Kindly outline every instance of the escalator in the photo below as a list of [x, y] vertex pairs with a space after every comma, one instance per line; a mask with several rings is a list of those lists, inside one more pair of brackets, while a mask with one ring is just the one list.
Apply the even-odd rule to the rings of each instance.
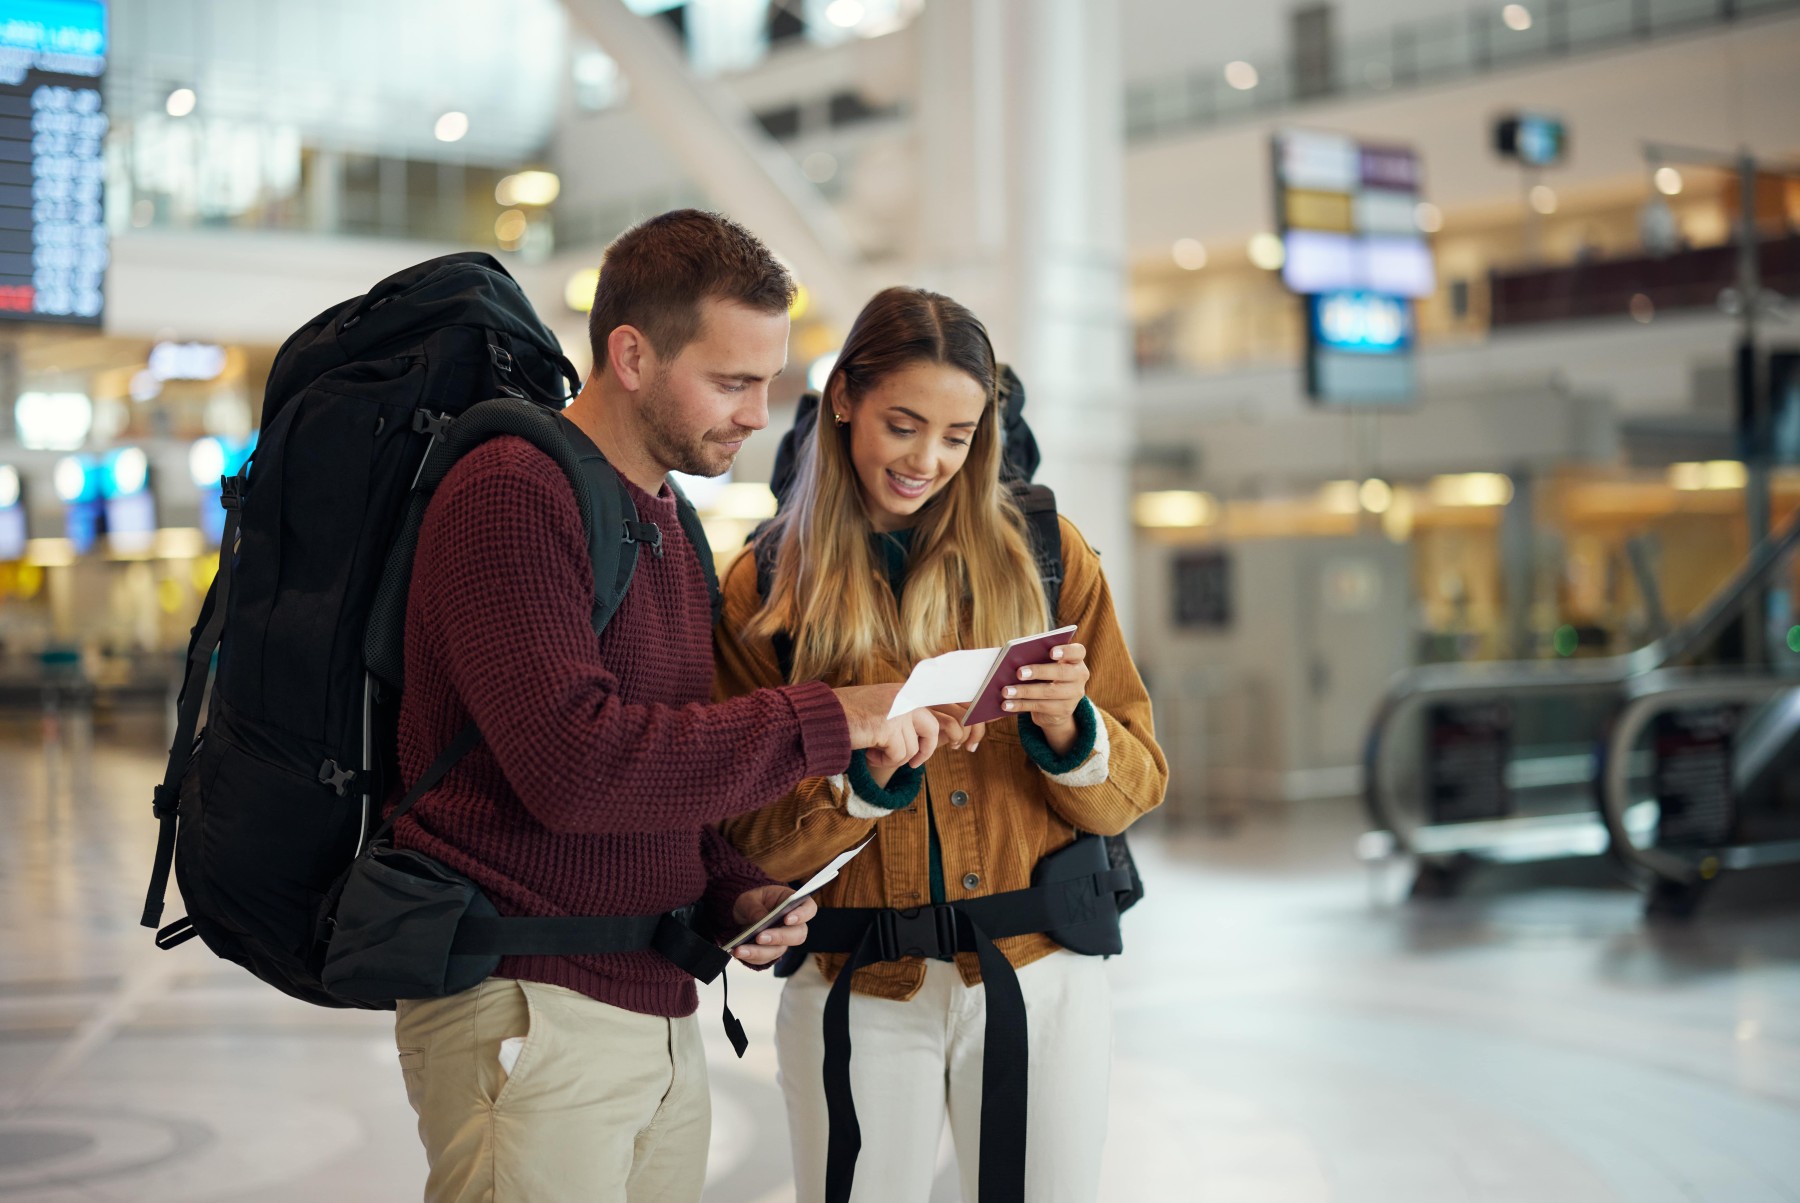
[[1423, 666], [1398, 677], [1380, 702], [1364, 747], [1364, 797], [1375, 829], [1364, 848], [1408, 855], [1415, 865], [1414, 896], [1455, 893], [1471, 870], [1482, 864], [1517, 864], [1609, 855], [1626, 866], [1659, 913], [1687, 915], [1720, 872], [1800, 862], [1800, 655], [1763, 667], [1742, 664], [1748, 609], [1771, 597], [1788, 625], [1800, 521], [1796, 513], [1764, 541], [1694, 616], [1632, 653], [1596, 659]]

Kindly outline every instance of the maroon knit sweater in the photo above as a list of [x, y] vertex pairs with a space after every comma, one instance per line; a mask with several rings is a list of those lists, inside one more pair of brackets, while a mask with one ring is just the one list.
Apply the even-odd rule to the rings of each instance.
[[[663, 555], [641, 548], [628, 596], [598, 640], [591, 627], [594, 581], [582, 524], [569, 482], [550, 458], [519, 438], [488, 441], [457, 464], [442, 482], [423, 522], [408, 604], [399, 751], [403, 781], [415, 781], [472, 716], [484, 738], [396, 827], [397, 845], [422, 851], [477, 882], [503, 916], [644, 915], [702, 901], [702, 930], [713, 936], [728, 929], [736, 896], [770, 880], [710, 826], [771, 802], [805, 778], [844, 772], [851, 754], [846, 719], [828, 688], [816, 682], [709, 704], [713, 672], [710, 603], [696, 551], [683, 535], [671, 494], [651, 497], [628, 484], [642, 520], [661, 527]], [[694, 980], [656, 953], [643, 952], [587, 957], [507, 957], [498, 975], [556, 984], [635, 1012], [674, 1017], [694, 1012], [698, 1003]]]

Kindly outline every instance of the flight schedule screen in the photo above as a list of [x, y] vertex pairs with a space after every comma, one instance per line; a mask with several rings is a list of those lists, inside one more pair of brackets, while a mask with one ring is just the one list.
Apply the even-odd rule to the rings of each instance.
[[0, 0], [0, 321], [49, 321], [98, 325], [102, 319], [105, 274], [109, 255], [104, 210], [104, 146], [107, 124], [102, 91], [106, 46], [106, 5], [92, 0]]

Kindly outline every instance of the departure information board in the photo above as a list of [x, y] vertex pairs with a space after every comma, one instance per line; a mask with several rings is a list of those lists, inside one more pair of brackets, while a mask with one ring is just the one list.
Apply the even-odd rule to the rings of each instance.
[[105, 274], [109, 257], [103, 198], [106, 116], [101, 88], [107, 48], [106, 5], [98, 0], [0, 0], [0, 320], [101, 324]]

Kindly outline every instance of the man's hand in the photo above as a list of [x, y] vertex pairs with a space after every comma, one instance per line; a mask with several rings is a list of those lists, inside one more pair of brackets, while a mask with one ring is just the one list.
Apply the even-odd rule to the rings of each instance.
[[852, 748], [866, 749], [871, 769], [895, 770], [904, 765], [916, 768], [923, 764], [936, 749], [939, 741], [938, 719], [930, 711], [916, 710], [890, 720], [886, 716], [901, 686], [891, 685], [857, 686], [835, 689], [834, 693], [844, 710], [849, 729]]
[[[817, 912], [817, 902], [809, 896], [796, 906], [794, 910], [747, 942], [734, 949], [732, 955], [750, 965], [766, 965], [778, 960], [788, 948], [805, 942], [807, 935], [807, 923]], [[786, 885], [768, 885], [747, 891], [739, 896], [734, 904], [733, 921], [743, 927], [748, 927], [776, 908], [796, 891]]]
[[965, 704], [933, 708], [932, 713], [938, 717], [940, 732], [940, 746], [972, 752], [976, 750], [985, 733], [986, 723], [964, 727], [960, 719], [968, 712], [969, 707]]

